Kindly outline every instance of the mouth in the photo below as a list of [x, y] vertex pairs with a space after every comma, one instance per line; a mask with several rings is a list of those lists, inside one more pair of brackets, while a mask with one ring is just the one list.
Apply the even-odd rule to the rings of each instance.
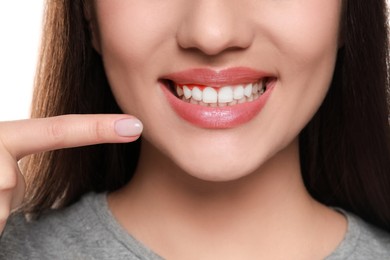
[[219, 129], [232, 128], [243, 124], [254, 118], [262, 109], [265, 105], [278, 79], [270, 74], [239, 67], [241, 68], [231, 68], [217, 72], [209, 69], [195, 69], [176, 73], [168, 75], [160, 79], [159, 81], [166, 98], [176, 114], [186, 121], [198, 127], [212, 129]]
[[249, 102], [256, 100], [264, 94], [269, 86], [273, 81], [274, 79], [270, 77], [266, 77], [254, 82], [231, 85], [209, 86], [198, 84], [180, 84], [170, 80], [166, 80], [165, 84], [169, 89], [173, 95], [187, 103], [209, 107], [220, 107], [233, 106]]

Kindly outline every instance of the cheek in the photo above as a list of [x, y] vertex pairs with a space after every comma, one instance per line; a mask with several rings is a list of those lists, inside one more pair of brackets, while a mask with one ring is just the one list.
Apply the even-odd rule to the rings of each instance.
[[171, 44], [167, 39], [171, 33], [174, 16], [167, 19], [162, 19], [162, 15], [166, 16], [165, 7], [155, 1], [109, 0], [98, 0], [95, 7], [98, 26], [99, 43], [106, 74], [110, 83], [113, 93], [119, 105], [125, 113], [130, 113], [137, 116], [149, 108], [145, 107], [150, 103], [145, 100], [148, 96], [153, 96], [147, 91], [154, 91], [151, 87], [156, 84], [156, 75], [158, 74], [162, 64], [168, 59], [166, 49]]
[[[273, 102], [269, 102], [269, 110], [273, 111], [266, 120], [272, 122], [269, 128], [265, 130], [269, 134], [276, 132], [287, 143], [293, 136], [298, 134], [312, 117], [322, 103], [331, 82], [338, 49], [339, 25], [340, 19], [341, 1], [335, 0], [322, 1], [318, 0], [304, 0], [300, 1], [290, 1], [287, 11], [283, 13], [283, 9], [275, 10], [267, 9], [269, 15], [263, 24], [267, 37], [271, 43], [270, 48], [279, 76], [279, 84], [272, 97]], [[284, 120], [274, 119], [279, 118]]]
[[265, 41], [269, 41], [272, 47], [279, 52], [279, 57], [294, 61], [298, 64], [305, 63], [312, 61], [317, 61], [322, 58], [333, 54], [338, 45], [339, 27], [341, 13], [341, 0], [297, 0], [295, 1], [276, 1], [272, 4], [266, 5], [265, 10], [262, 10], [259, 20], [260, 28], [263, 32]]
[[157, 1], [111, 0], [100, 0], [96, 2], [96, 13], [98, 24], [99, 40], [104, 60], [108, 67], [114, 66], [120, 69], [124, 67], [139, 69], [141, 65], [154, 60], [158, 54], [157, 50], [161, 49], [161, 44], [166, 42], [166, 40], [172, 33], [172, 26], [176, 17], [172, 16], [167, 16], [169, 6], [163, 5], [163, 1], [155, 2]]
[[291, 1], [287, 15], [282, 12], [274, 11], [275, 17], [273, 22], [269, 24], [270, 32], [270, 39], [274, 41], [274, 44], [277, 48], [278, 71], [280, 71], [280, 79], [282, 83], [287, 83], [292, 85], [301, 84], [297, 88], [303, 91], [314, 88], [316, 92], [325, 93], [332, 78], [338, 47], [341, 1], [339, 0], [302, 0], [300, 1]]

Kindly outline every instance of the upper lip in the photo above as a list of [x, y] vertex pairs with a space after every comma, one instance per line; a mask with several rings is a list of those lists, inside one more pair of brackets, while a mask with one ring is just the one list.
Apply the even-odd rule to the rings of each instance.
[[178, 84], [184, 84], [211, 85], [216, 86], [241, 84], [250, 83], [258, 81], [263, 78], [268, 77], [272, 77], [273, 74], [262, 71], [246, 67], [232, 67], [225, 69], [220, 70], [216, 70], [205, 68], [196, 68], [180, 71], [165, 75], [162, 78], [166, 80], [170, 80]]

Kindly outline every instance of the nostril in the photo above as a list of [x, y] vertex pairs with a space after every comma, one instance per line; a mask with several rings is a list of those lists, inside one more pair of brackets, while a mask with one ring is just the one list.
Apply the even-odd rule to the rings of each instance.
[[199, 53], [210, 56], [215, 56], [227, 52], [247, 49], [252, 44], [254, 37], [253, 27], [249, 24], [248, 20], [243, 17], [244, 14], [237, 12], [231, 12], [233, 7], [225, 2], [222, 6], [220, 1], [203, 1], [202, 4], [198, 4], [185, 16], [176, 33], [176, 40], [179, 47], [184, 51], [189, 51]]

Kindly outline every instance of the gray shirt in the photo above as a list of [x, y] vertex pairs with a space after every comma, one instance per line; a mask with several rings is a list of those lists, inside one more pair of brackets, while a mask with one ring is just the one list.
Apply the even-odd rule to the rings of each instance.
[[[36, 221], [26, 222], [23, 216], [15, 215], [10, 218], [0, 241], [0, 259], [14, 260], [27, 259], [32, 260], [37, 259], [41, 260], [66, 259], [72, 260], [81, 259], [85, 260], [92, 259], [163, 259], [160, 257], [130, 235], [121, 227], [112, 215], [108, 207], [105, 194], [88, 194], [79, 202], [67, 208], [60, 210], [54, 210], [46, 214]], [[354, 215], [344, 212], [348, 220], [348, 230], [341, 244], [326, 260], [346, 259], [355, 260], [362, 259], [366, 260], [375, 259], [390, 259], [390, 235], [364, 222]]]

